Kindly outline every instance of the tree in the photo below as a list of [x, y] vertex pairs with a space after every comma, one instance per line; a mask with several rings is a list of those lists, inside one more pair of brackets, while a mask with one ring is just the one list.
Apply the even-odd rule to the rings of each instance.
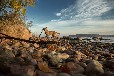
[[24, 17], [26, 12], [26, 7], [29, 6], [33, 6], [35, 4], [35, 0], [0, 0], [0, 20], [5, 20], [3, 19], [7, 20], [5, 19], [10, 20], [12, 18], [19, 16], [17, 17], [21, 18]]
[[25, 22], [26, 8], [29, 6], [33, 6], [35, 4], [35, 0], [0, 0], [0, 33], [2, 33], [12, 37], [23, 39], [28, 39], [33, 36], [32, 35], [32, 34], [26, 26]]

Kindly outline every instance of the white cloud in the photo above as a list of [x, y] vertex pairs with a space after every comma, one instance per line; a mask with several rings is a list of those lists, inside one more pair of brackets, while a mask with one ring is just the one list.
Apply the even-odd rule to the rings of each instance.
[[[107, 0], [76, 0], [76, 2], [72, 5], [71, 5], [67, 8], [63, 9], [58, 13], [56, 13], [56, 16], [61, 17], [57, 20], [52, 20], [49, 22], [42, 24], [38, 24], [38, 26], [35, 26], [35, 28], [32, 27], [32, 28], [35, 32], [35, 29], [39, 34], [40, 32], [43, 27], [48, 27], [49, 30], [53, 30], [59, 32], [63, 35], [66, 35], [80, 33], [88, 33], [92, 32], [90, 33], [98, 32], [100, 33], [101, 32], [105, 34], [106, 32], [109, 33], [114, 30], [114, 20], [104, 20], [100, 19], [101, 15], [105, 14], [105, 13], [114, 8], [114, 4], [113, 6], [112, 3], [114, 3], [114, 1], [112, 0], [112, 2], [111, 3]], [[38, 29], [36, 29], [37, 27]], [[39, 31], [37, 30], [41, 30]]]
[[114, 27], [114, 20], [86, 20], [88, 21], [84, 21], [83, 24], [89, 25], [93, 26], [93, 25], [98, 27], [99, 26], [106, 27], [104, 26], [109, 27], [111, 26]]
[[[110, 2], [106, 0], [76, 0], [76, 2], [72, 5], [67, 8], [61, 10], [59, 13], [61, 13], [61, 15], [59, 15], [61, 19], [66, 20], [66, 19], [81, 20], [85, 19], [98, 17], [105, 13], [114, 8], [114, 5], [110, 5]], [[114, 4], [114, 1], [112, 1], [113, 2]]]
[[56, 13], [56, 16], [61, 16], [61, 13]]
[[57, 19], [59, 20], [50, 20], [53, 22], [61, 21], [61, 19]]
[[57, 20], [50, 20], [53, 22], [59, 21]]
[[51, 21], [47, 23], [42, 24], [38, 24], [38, 26], [36, 26], [33, 28], [31, 28], [35, 30], [33, 31], [37, 31], [40, 35], [40, 33], [42, 29], [42, 28], [47, 27], [48, 27], [48, 29], [52, 31], [56, 31], [61, 33], [61, 35], [66, 35], [79, 33], [83, 33], [98, 32], [107, 32], [105, 31], [109, 32], [107, 31], [113, 31], [114, 25], [114, 21], [112, 20], [88, 20], [82, 21], [84, 22], [79, 24], [77, 21], [73, 20], [65, 20], [63, 21], [59, 21], [53, 22]]

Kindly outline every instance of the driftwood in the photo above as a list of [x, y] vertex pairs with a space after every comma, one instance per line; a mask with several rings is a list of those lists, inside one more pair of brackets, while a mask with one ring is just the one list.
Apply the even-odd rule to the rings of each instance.
[[2, 33], [0, 33], [0, 34], [4, 36], [0, 36], [0, 39], [6, 38], [5, 39], [17, 40], [26, 42], [31, 43], [44, 44], [54, 44], [59, 42], [53, 41], [32, 41], [34, 40], [30, 41], [32, 40], [27, 40], [18, 38], [12, 37]]

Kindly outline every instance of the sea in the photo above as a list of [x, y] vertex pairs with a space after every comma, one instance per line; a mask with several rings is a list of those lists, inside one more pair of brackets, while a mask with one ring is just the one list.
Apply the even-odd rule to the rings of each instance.
[[[102, 37], [103, 40], [100, 41], [96, 41], [92, 40], [93, 42], [97, 42], [110, 43], [114, 43], [114, 37]], [[88, 38], [86, 37], [81, 37], [83, 38], [81, 39]], [[88, 39], [93, 39], [90, 37], [89, 36]]]
[[104, 39], [111, 39], [109, 40], [102, 40], [100, 41], [105, 42], [114, 43], [114, 37], [101, 37]]

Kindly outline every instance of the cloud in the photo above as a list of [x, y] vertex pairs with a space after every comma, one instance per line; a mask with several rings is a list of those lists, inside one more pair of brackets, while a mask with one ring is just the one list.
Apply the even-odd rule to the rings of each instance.
[[61, 19], [57, 19], [59, 20], [50, 20], [53, 22], [61, 21]]
[[61, 13], [56, 13], [56, 16], [61, 16]]
[[114, 5], [109, 5], [112, 3], [114, 3], [114, 1], [109, 0], [111, 1], [107, 0], [76, 0], [76, 2], [72, 5], [67, 8], [61, 10], [58, 14], [62, 14], [60, 15], [59, 15], [62, 20], [69, 20], [73, 19], [74, 20], [78, 20], [79, 21], [85, 19], [83, 20], [90, 18], [95, 18], [99, 17], [110, 10], [114, 8]]
[[39, 33], [40, 35], [40, 33], [42, 29], [42, 28], [47, 27], [48, 27], [48, 30], [60, 32], [62, 36], [63, 35], [66, 35], [80, 33], [90, 33], [99, 32], [103, 32], [105, 35], [106, 32], [109, 33], [108, 31], [113, 31], [114, 25], [114, 21], [112, 20], [93, 20], [89, 19], [91, 20], [86, 20], [79, 24], [78, 22], [74, 20], [70, 20], [58, 21], [51, 21], [47, 23], [41, 24], [39, 24], [33, 28], [31, 28], [35, 31], [36, 29], [38, 34]]
[[[93, 33], [97, 32], [102, 33], [109, 33], [113, 34], [113, 33], [109, 31], [113, 31], [114, 25], [114, 19], [109, 19], [111, 18], [105, 19], [104, 20], [105, 16], [103, 19], [101, 17], [106, 13], [112, 10], [113, 8], [114, 10], [114, 0], [76, 0], [74, 4], [71, 5], [67, 8], [63, 9], [62, 8], [60, 12], [56, 13], [56, 16], [60, 18], [58, 20], [54, 19], [46, 23], [42, 24], [38, 24], [38, 25], [34, 27], [30, 27], [34, 30], [43, 29], [41, 28], [46, 27], [48, 27], [49, 30], [52, 30], [60, 32], [62, 35], [66, 35], [80, 33]], [[39, 32], [42, 30], [38, 31], [38, 33], [41, 33]], [[36, 29], [37, 28], [39, 29]]]
[[97, 27], [99, 26], [106, 27], [104, 26], [109, 27], [111, 26], [114, 27], [114, 20], [86, 20], [88, 21], [84, 21], [82, 25], [87, 24], [85, 25], [97, 26]]

